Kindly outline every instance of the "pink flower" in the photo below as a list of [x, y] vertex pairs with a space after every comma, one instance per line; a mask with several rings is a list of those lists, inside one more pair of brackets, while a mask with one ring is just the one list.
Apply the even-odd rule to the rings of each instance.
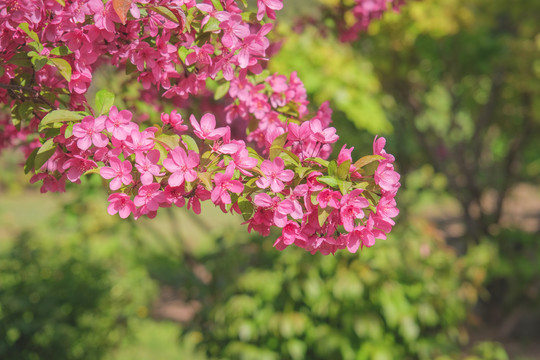
[[170, 115], [165, 113], [161, 113], [161, 119], [164, 124], [168, 124], [169, 125], [174, 129], [176, 133], [182, 133], [184, 132], [189, 128], [185, 125], [183, 125], [183, 120], [181, 114], [177, 113], [176, 110], [173, 110]]
[[62, 167], [63, 170], [68, 170], [66, 174], [69, 181], [74, 182], [78, 182], [82, 174], [91, 169], [97, 167], [97, 164], [92, 160], [81, 157], [76, 155], [70, 159], [65, 162]]
[[308, 123], [315, 139], [320, 143], [327, 144], [336, 142], [340, 138], [336, 134], [336, 129], [332, 127], [326, 128], [324, 130], [320, 119], [315, 118]]
[[88, 116], [82, 119], [81, 123], [75, 124], [73, 127], [73, 134], [77, 139], [77, 147], [83, 151], [89, 149], [93, 143], [96, 147], [104, 147], [108, 145], [109, 141], [106, 135], [100, 133], [105, 129], [105, 116], [101, 116], [95, 119], [91, 116]]
[[220, 28], [223, 30], [222, 43], [224, 46], [230, 49], [234, 49], [238, 47], [239, 40], [244, 38], [250, 34], [249, 28], [246, 24], [242, 22], [242, 17], [237, 14], [232, 14], [228, 19], [220, 24]]
[[126, 139], [124, 143], [127, 149], [131, 151], [130, 153], [135, 152], [142, 152], [151, 150], [154, 146], [154, 142], [152, 139], [156, 130], [158, 130], [154, 127], [153, 127], [143, 130], [145, 131], [140, 132], [137, 130], [132, 130], [130, 134]]
[[277, 196], [271, 198], [268, 194], [264, 193], [260, 193], [255, 196], [253, 201], [255, 205], [264, 208], [271, 210], [274, 212], [273, 220], [275, 225], [279, 227], [284, 227], [287, 223], [287, 216], [295, 211], [294, 205], [292, 201], [288, 199], [282, 200]]
[[201, 139], [205, 140], [207, 139], [212, 140], [216, 140], [224, 136], [228, 132], [228, 128], [223, 127], [216, 129], [216, 123], [215, 116], [208, 113], [202, 116], [200, 124], [197, 121], [195, 117], [191, 114], [190, 120], [192, 127], [193, 125], [195, 135]]
[[132, 117], [132, 113], [126, 110], [119, 111], [114, 105], [110, 110], [109, 114], [105, 123], [106, 128], [112, 135], [112, 136], [119, 140], [125, 140], [130, 133], [134, 130], [138, 130], [138, 126], [134, 123], [131, 122]]
[[282, 0], [259, 0], [257, 1], [258, 9], [257, 16], [257, 20], [261, 21], [264, 16], [265, 11], [270, 19], [275, 19], [275, 15], [274, 10], [280, 10], [284, 7], [283, 6]]
[[342, 197], [340, 192], [339, 191], [335, 191], [328, 189], [323, 189], [317, 196], [317, 201], [318, 201], [321, 208], [326, 208], [328, 205], [334, 208], [339, 208], [340, 206], [340, 201]]
[[379, 165], [376, 170], [374, 176], [375, 183], [381, 187], [385, 191], [392, 193], [396, 193], [400, 186], [399, 180], [400, 176], [394, 169], [393, 164], [382, 161]]
[[375, 155], [379, 155], [385, 157], [386, 160], [390, 162], [394, 162], [394, 156], [385, 152], [384, 147], [386, 143], [386, 141], [384, 137], [377, 138], [377, 136], [376, 136], [373, 143], [373, 152]]
[[256, 34], [251, 34], [245, 37], [241, 45], [240, 50], [236, 56], [239, 66], [244, 69], [251, 65], [255, 65], [257, 62], [256, 58], [251, 56], [265, 56], [265, 52], [269, 45], [269, 40], [265, 36], [272, 28], [272, 24], [264, 24], [261, 28]]
[[366, 222], [365, 226], [360, 225], [354, 228], [354, 229], [347, 237], [347, 247], [350, 252], [355, 253], [360, 246], [372, 247], [375, 243], [376, 239], [383, 239], [386, 237], [384, 233], [379, 230], [374, 229], [374, 218], [370, 215]]
[[182, 185], [184, 181], [191, 182], [197, 179], [197, 172], [193, 169], [199, 165], [199, 155], [193, 151], [189, 150], [187, 155], [183, 148], [177, 147], [170, 152], [168, 158], [162, 161], [164, 166], [171, 174], [168, 180], [169, 185], [174, 187]]
[[396, 206], [396, 202], [394, 197], [386, 195], [380, 198], [379, 202], [376, 209], [376, 214], [384, 219], [390, 219], [398, 215], [399, 211]]
[[153, 182], [153, 176], [162, 176], [165, 174], [160, 173], [161, 167], [157, 164], [159, 160], [160, 156], [160, 152], [155, 149], [148, 151], [146, 156], [141, 152], [136, 152], [136, 164], [135, 166], [141, 174], [140, 180], [143, 185], [147, 185]]
[[344, 227], [346, 231], [350, 232], [354, 230], [355, 224], [355, 219], [362, 219], [364, 216], [363, 208], [369, 207], [369, 201], [365, 198], [360, 195], [363, 190], [356, 189], [349, 193], [343, 196], [341, 200], [340, 217]]
[[210, 192], [200, 185], [198, 185], [194, 192], [185, 195], [189, 198], [187, 205], [187, 208], [193, 210], [196, 214], [200, 214], [201, 212], [201, 207], [200, 203], [201, 199], [202, 201], [210, 199]]
[[244, 187], [242, 183], [238, 180], [232, 180], [234, 173], [234, 166], [228, 165], [224, 174], [220, 173], [216, 173], [214, 180], [215, 186], [212, 191], [211, 196], [211, 200], [217, 205], [219, 200], [224, 204], [231, 204], [231, 199], [228, 191], [239, 194], [243, 191]]
[[185, 204], [185, 192], [183, 186], [176, 187], [172, 187], [168, 185], [167, 185], [164, 190], [165, 200], [166, 198], [167, 203], [172, 204], [174, 204], [179, 207], [183, 207]]
[[284, 188], [284, 182], [290, 182], [294, 177], [294, 172], [291, 170], [284, 170], [284, 161], [280, 157], [276, 157], [273, 162], [269, 160], [265, 160], [261, 165], [261, 170], [265, 176], [260, 178], [255, 182], [259, 188], [264, 189], [270, 186], [272, 191], [276, 193], [281, 192]]
[[138, 195], [134, 199], [134, 204], [140, 208], [141, 214], [146, 214], [153, 211], [157, 211], [160, 204], [166, 201], [165, 195], [163, 193], [160, 189], [160, 184], [156, 183], [153, 183], [148, 185], [144, 185], [139, 188]]
[[252, 174], [245, 170], [251, 169], [258, 164], [258, 160], [254, 158], [249, 157], [249, 152], [245, 147], [232, 155], [232, 160], [229, 164], [233, 164], [242, 174], [247, 176], [251, 176]]
[[100, 169], [100, 175], [105, 179], [113, 179], [110, 183], [110, 190], [117, 190], [123, 185], [121, 184], [127, 185], [133, 182], [133, 179], [131, 174], [132, 166], [131, 161], [125, 161], [123, 162], [119, 159], [114, 157], [109, 159], [110, 167], [105, 166]]
[[120, 193], [113, 193], [107, 198], [110, 203], [107, 209], [107, 211], [110, 215], [114, 215], [119, 212], [119, 216], [124, 219], [128, 217], [130, 214], [135, 212], [136, 208], [134, 203], [132, 202], [130, 197], [126, 194]]

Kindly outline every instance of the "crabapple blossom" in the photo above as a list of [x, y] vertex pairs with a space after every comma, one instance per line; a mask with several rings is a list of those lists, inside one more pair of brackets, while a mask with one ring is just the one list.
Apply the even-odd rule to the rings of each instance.
[[256, 183], [259, 188], [264, 189], [270, 186], [271, 190], [276, 193], [281, 192], [285, 187], [284, 183], [292, 180], [294, 176], [294, 172], [292, 170], [284, 169], [284, 161], [279, 156], [273, 160], [275, 161], [265, 160], [261, 165], [261, 170], [264, 175], [258, 179]]
[[115, 157], [114, 157], [109, 160], [110, 167], [105, 166], [100, 169], [100, 175], [105, 179], [112, 179], [110, 183], [110, 190], [116, 190], [120, 189], [122, 185], [129, 185], [133, 180], [131, 173], [132, 167], [132, 163], [129, 161], [122, 161]]
[[[92, 0], [0, 2], [0, 102], [9, 105], [13, 116], [28, 112], [27, 116], [12, 123], [0, 114], [0, 149], [20, 144], [27, 159], [25, 169], [32, 173], [31, 182], [42, 181], [41, 192], [65, 191], [66, 181], [79, 183], [81, 177], [96, 173], [110, 181], [107, 212], [125, 218], [155, 217], [161, 207], [184, 207], [201, 214], [201, 202], [209, 201], [226, 212], [242, 214], [248, 230], [267, 236], [273, 226], [282, 232], [273, 245], [280, 251], [294, 244], [312, 253], [332, 254], [342, 248], [352, 252], [374, 245], [376, 239], [386, 239], [399, 212], [395, 200], [400, 178], [394, 166], [394, 157], [385, 151], [385, 138], [375, 138], [372, 155], [360, 162], [353, 162], [352, 148], [342, 147], [336, 161], [328, 161], [334, 143], [338, 140], [328, 102], [315, 109], [310, 108], [305, 87], [294, 71], [289, 77], [263, 70], [273, 50], [268, 35], [274, 23], [262, 21], [266, 14], [271, 21], [283, 6], [283, 0], [257, 0], [256, 22], [236, 1], [153, 0], [129, 1], [121, 12], [112, 1]], [[96, 70], [102, 66], [116, 67], [141, 84], [140, 99], [162, 117], [157, 124], [149, 114], [130, 105], [128, 100], [96, 96], [96, 101], [87, 98]], [[380, 17], [388, 2], [397, 7], [400, 1], [374, 0], [354, 0], [343, 12], [351, 12], [355, 22], [350, 28], [337, 24], [343, 38], [353, 36], [373, 19]], [[208, 105], [208, 92], [224, 99]], [[363, 166], [374, 161], [377, 166]], [[159, 98], [160, 105], [151, 104]]]

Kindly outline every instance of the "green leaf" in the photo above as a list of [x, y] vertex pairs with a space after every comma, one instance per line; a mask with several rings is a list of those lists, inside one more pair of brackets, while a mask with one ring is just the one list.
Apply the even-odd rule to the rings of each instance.
[[208, 191], [212, 189], [212, 181], [211, 181], [213, 173], [211, 172], [200, 172], [196, 174]]
[[180, 142], [180, 136], [176, 135], [171, 135], [161, 134], [153, 139], [155, 143], [161, 144], [164, 148], [165, 152], [165, 158], [167, 153], [166, 151], [167, 149], [171, 150], [179, 146]]
[[74, 123], [70, 123], [67, 127], [65, 131], [64, 136], [66, 139], [72, 136], [73, 129]]
[[219, 85], [216, 89], [214, 95], [214, 100], [218, 100], [220, 99], [228, 93], [230, 86], [230, 81], [229, 83], [228, 81], [224, 83]]
[[13, 64], [20, 66], [26, 66], [28, 67], [32, 65], [30, 59], [26, 53], [16, 53], [13, 57], [12, 56], [8, 62], [8, 63]]
[[328, 175], [333, 177], [334, 176], [336, 175], [337, 171], [337, 164], [336, 160], [331, 160], [328, 166]]
[[329, 162], [320, 158], [308, 158], [304, 160], [307, 161], [311, 161], [319, 164], [325, 168], [328, 168], [329, 164]]
[[18, 112], [18, 117], [21, 121], [25, 120], [29, 120], [34, 116], [33, 112], [35, 108], [35, 103], [31, 101], [26, 101], [19, 105], [17, 110]]
[[256, 23], [258, 22], [256, 13], [252, 11], [243, 11], [241, 15], [243, 21], [245, 22], [252, 23]]
[[48, 62], [48, 63], [57, 67], [61, 75], [69, 82], [71, 79], [72, 70], [71, 66], [66, 60], [58, 58], [50, 58]]
[[65, 56], [71, 53], [72, 53], [67, 46], [60, 46], [51, 50], [50, 54], [56, 56]]
[[95, 107], [98, 112], [99, 115], [102, 115], [108, 113], [111, 107], [113, 106], [115, 98], [115, 95], [111, 92], [105, 89], [101, 89], [103, 90], [98, 91], [95, 98]]
[[168, 8], [164, 6], [155, 6], [157, 7], [153, 7], [147, 8], [161, 15], [167, 19], [178, 24], [181, 24], [181, 22], [175, 14], [175, 13]]
[[287, 140], [288, 132], [285, 132], [274, 139], [272, 143], [272, 146], [278, 146], [283, 148], [284, 147]]
[[24, 170], [25, 174], [27, 174], [31, 171], [34, 170], [35, 166], [34, 164], [35, 162], [36, 155], [39, 149], [37, 149], [37, 148], [33, 150], [28, 157], [24, 166]]
[[186, 61], [186, 59], [187, 55], [195, 51], [193, 49], [189, 49], [183, 46], [180, 46], [178, 50], [178, 54], [180, 58], [180, 59], [184, 64]]
[[343, 162], [339, 165], [339, 166], [337, 170], [337, 177], [342, 180], [346, 180], [349, 174], [349, 173], [351, 162], [352, 161], [348, 160]]
[[195, 153], [199, 153], [199, 147], [195, 140], [191, 137], [187, 135], [182, 135], [182, 140], [186, 145], [188, 150], [191, 150], [197, 152]]
[[163, 164], [163, 160], [167, 158], [169, 152], [168, 151], [164, 145], [159, 142], [159, 140], [153, 139], [154, 141], [154, 149], [158, 150], [160, 153], [160, 157], [158, 163], [158, 165], [162, 165]]
[[36, 72], [40, 70], [46, 65], [48, 61], [47, 57], [46, 57], [38, 55], [37, 56], [33, 56], [30, 60]]
[[318, 178], [317, 176], [317, 181], [328, 185], [334, 188], [338, 187], [338, 181], [335, 177], [331, 176], [319, 176]]
[[11, 108], [11, 116], [10, 116], [12, 124], [19, 129], [20, 129], [21, 119], [20, 120], [19, 107], [21, 105], [17, 104]]
[[365, 175], [369, 176], [374, 174], [378, 167], [379, 163], [377, 162], [371, 162], [363, 167], [360, 171], [363, 175]]
[[338, 186], [340, 190], [343, 195], [347, 194], [352, 185], [352, 182], [340, 180], [338, 182]]
[[65, 0], [56, 0], [58, 3], [64, 7], [65, 7]]
[[40, 43], [40, 41], [38, 35], [33, 31], [29, 29], [29, 24], [27, 23], [21, 23], [20, 25], [19, 23], [19, 28], [25, 32], [30, 38], [39, 43]]
[[34, 169], [39, 170], [55, 152], [58, 145], [57, 143], [54, 143], [52, 138], [46, 141], [39, 149], [36, 154], [34, 161]]
[[269, 152], [269, 159], [273, 161], [275, 158], [279, 156], [282, 151], [282, 149], [281, 147], [271, 146]]
[[[280, 148], [281, 154], [282, 159], [284, 160], [286, 164], [290, 164], [294, 166], [298, 166], [300, 163], [298, 156], [290, 151], [286, 149], [282, 148]], [[273, 150], [271, 149], [270, 149], [271, 151]]]
[[213, 32], [219, 30], [220, 30], [220, 21], [217, 19], [213, 17], [210, 17], [208, 21], [203, 27], [202, 32]]
[[296, 174], [298, 175], [300, 179], [304, 178], [312, 169], [308, 167], [297, 166], [295, 170]]
[[242, 213], [242, 215], [245, 221], [249, 220], [252, 216], [254, 212], [254, 208], [252, 202], [247, 199], [244, 197], [239, 197], [238, 201], [238, 205]]
[[44, 48], [42, 44], [36, 41], [35, 41], [28, 43], [28, 46], [35, 50], [37, 53], [41, 53], [42, 52]]
[[174, 22], [178, 24], [179, 22], [175, 15], [174, 14], [171, 10], [164, 6], [157, 6], [155, 7], [149, 7], [148, 9], [153, 11], [161, 15], [167, 19]]
[[368, 155], [361, 158], [357, 161], [355, 162], [354, 166], [355, 166], [357, 170], [359, 170], [363, 167], [375, 161], [382, 160], [384, 159], [384, 157], [379, 155]]
[[86, 115], [76, 112], [65, 110], [55, 110], [46, 115], [41, 121], [37, 130], [41, 131], [58, 123], [67, 122], [74, 122], [83, 119]]
[[98, 174], [100, 173], [100, 168], [92, 168], [94, 169], [90, 169], [83, 173], [83, 175]]
[[327, 219], [330, 214], [331, 210], [330, 211], [325, 208], [324, 209], [320, 208], [319, 207], [318, 216], [319, 225], [322, 227], [325, 223]]
[[285, 133], [278, 136], [274, 139], [270, 148], [270, 152], [269, 156], [270, 160], [274, 160], [282, 151], [283, 153], [283, 148], [286, 142], [288, 134], [288, 132]]
[[215, 9], [219, 11], [223, 11], [224, 10], [222, 5], [220, 1], [221, 0], [211, 0], [212, 3]]

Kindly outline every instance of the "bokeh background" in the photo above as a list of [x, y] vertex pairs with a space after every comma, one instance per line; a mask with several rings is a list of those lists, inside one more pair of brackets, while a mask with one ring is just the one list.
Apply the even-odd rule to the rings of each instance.
[[[21, 153], [5, 151], [0, 157], [0, 359], [103, 359], [107, 360], [148, 359], [377, 359], [454, 359], [531, 360], [540, 358], [540, 33], [539, 1], [471, 0], [443, 0], [409, 1], [399, 13], [388, 12], [354, 43], [342, 43], [309, 21], [333, 0], [307, 1], [287, 1], [278, 26], [281, 51], [269, 62], [269, 70], [287, 74], [297, 70], [315, 106], [329, 99], [334, 110], [333, 120], [343, 143], [355, 147], [354, 158], [370, 152], [374, 135], [386, 136], [389, 152], [395, 154], [403, 185], [397, 200], [401, 213], [391, 237], [355, 255], [343, 251], [335, 256], [312, 255], [294, 247], [280, 253], [272, 247], [273, 239], [249, 235], [239, 219], [207, 206], [200, 217], [180, 209], [162, 209], [155, 220], [121, 220], [106, 213], [106, 191], [98, 177], [89, 177], [63, 194], [39, 194], [39, 186], [30, 186], [21, 168]], [[142, 112], [152, 107], [139, 98], [136, 86], [106, 70], [93, 87], [111, 86]]]

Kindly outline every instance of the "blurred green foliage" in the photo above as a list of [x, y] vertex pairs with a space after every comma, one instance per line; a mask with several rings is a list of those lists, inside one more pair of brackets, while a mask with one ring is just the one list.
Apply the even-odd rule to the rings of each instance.
[[220, 239], [211, 253], [198, 259], [213, 275], [201, 296], [192, 298], [205, 304], [189, 328], [201, 336], [200, 346], [213, 358], [242, 359], [435, 359], [438, 355], [459, 354], [459, 347], [467, 342], [467, 334], [462, 325], [470, 308], [482, 293], [482, 284], [489, 264], [494, 261], [495, 249], [492, 245], [483, 244], [470, 249], [466, 256], [458, 257], [453, 249], [447, 246], [428, 223], [418, 222], [409, 226], [401, 226], [389, 240], [361, 253], [360, 257], [342, 253], [333, 257], [311, 256], [298, 249], [289, 249], [283, 252], [271, 251], [266, 240], [248, 241], [239, 245], [237, 235]]
[[[99, 359], [117, 344], [126, 329], [128, 318], [134, 315], [133, 308], [136, 302], [125, 287], [125, 282], [118, 283], [118, 279], [103, 259], [92, 259], [87, 249], [79, 243], [66, 246], [56, 243], [47, 245], [37, 240], [29, 233], [22, 233], [8, 249], [0, 254], [0, 346], [0, 359]], [[133, 281], [138, 282], [137, 273], [129, 274]], [[144, 290], [135, 295], [140, 298]]]

